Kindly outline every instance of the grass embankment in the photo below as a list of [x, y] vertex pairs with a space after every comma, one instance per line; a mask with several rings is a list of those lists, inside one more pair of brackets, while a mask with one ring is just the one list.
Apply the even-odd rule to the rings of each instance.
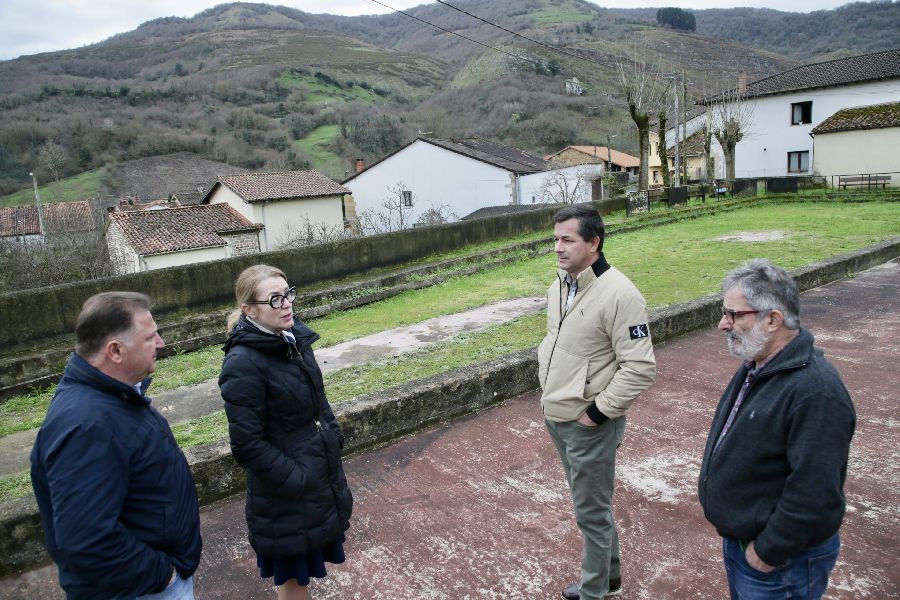
[[[789, 270], [900, 234], [900, 206], [894, 203], [839, 204], [777, 204], [740, 210], [615, 236], [605, 244], [608, 261], [628, 275], [642, 291], [651, 308], [687, 301], [717, 291], [723, 274], [749, 258], [766, 256]], [[450, 314], [503, 299], [544, 294], [555, 267], [553, 254], [524, 260], [478, 274], [449, 280], [430, 288], [408, 292], [380, 302], [311, 321], [310, 325], [321, 334], [320, 347], [446, 314]], [[488, 360], [536, 345], [544, 334], [544, 315], [531, 315], [478, 332], [462, 335], [424, 350], [381, 361], [337, 371], [326, 376], [326, 388], [333, 403], [473, 363]], [[187, 377], [214, 377], [223, 357], [218, 347], [160, 360], [154, 390], [171, 389]], [[23, 428], [14, 421], [38, 426], [50, 396], [48, 392], [12, 399], [0, 407], [0, 432]], [[222, 411], [173, 427], [180, 445], [188, 447], [220, 439], [227, 433]], [[747, 232], [784, 234], [778, 239], [750, 242], [717, 240]]]
[[[38, 188], [42, 203], [51, 203], [86, 200], [96, 196], [99, 190], [99, 182], [104, 169], [96, 169], [57, 181], [38, 186]], [[30, 187], [8, 195], [0, 197], [0, 207], [31, 205], [35, 203], [34, 189]]]

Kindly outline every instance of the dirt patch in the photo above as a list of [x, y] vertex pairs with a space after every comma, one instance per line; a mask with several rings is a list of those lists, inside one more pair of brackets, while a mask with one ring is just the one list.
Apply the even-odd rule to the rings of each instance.
[[788, 235], [785, 231], [773, 230], [771, 231], [749, 232], [738, 232], [725, 236], [714, 238], [715, 241], [734, 242], [764, 242], [784, 239]]

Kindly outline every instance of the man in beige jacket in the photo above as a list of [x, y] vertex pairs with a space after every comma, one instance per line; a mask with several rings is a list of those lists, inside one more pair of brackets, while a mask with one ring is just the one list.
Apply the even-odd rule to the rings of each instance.
[[562, 598], [593, 600], [620, 594], [622, 589], [618, 538], [612, 514], [612, 503], [616, 450], [623, 440], [627, 410], [639, 393], [651, 385], [655, 378], [656, 367], [645, 302], [639, 291], [626, 276], [608, 264], [603, 254], [604, 226], [599, 213], [588, 204], [567, 206], [555, 214], [554, 239], [559, 268], [557, 278], [548, 290], [547, 334], [539, 347], [539, 379], [543, 391], [541, 403], [547, 429], [559, 452], [572, 494], [576, 521], [583, 537], [581, 580], [563, 589]]

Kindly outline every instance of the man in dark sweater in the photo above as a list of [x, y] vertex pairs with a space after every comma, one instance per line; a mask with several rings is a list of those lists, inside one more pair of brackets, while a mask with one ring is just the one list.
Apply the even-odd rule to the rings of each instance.
[[855, 428], [855, 409], [838, 373], [814, 345], [813, 335], [799, 326], [799, 296], [795, 284], [785, 271], [762, 259], [755, 259], [726, 275], [723, 284], [724, 299], [719, 329], [725, 333], [731, 353], [744, 361], [720, 399], [708, 437], [699, 478], [699, 497], [706, 517], [723, 538], [723, 555], [732, 599], [821, 598], [841, 547], [838, 532], [845, 510], [844, 486], [850, 442]]
[[150, 312], [149, 298], [134, 292], [105, 292], [87, 299], [76, 322], [76, 345], [31, 452], [31, 475], [49, 553], [59, 568], [59, 581], [69, 600], [88, 600], [150, 598], [157, 600], [193, 600], [193, 575], [200, 560], [201, 542], [198, 502], [190, 469], [166, 421], [145, 396], [158, 351], [164, 345]]

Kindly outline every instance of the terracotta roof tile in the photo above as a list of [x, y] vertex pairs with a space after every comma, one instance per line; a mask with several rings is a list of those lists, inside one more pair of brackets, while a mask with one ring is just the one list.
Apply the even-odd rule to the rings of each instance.
[[35, 206], [15, 206], [0, 208], [0, 236], [6, 237], [11, 236], [36, 235], [40, 234], [39, 222], [37, 212]]
[[813, 134], [831, 133], [835, 132], [846, 131], [900, 127], [900, 102], [895, 102], [875, 105], [848, 108], [840, 110], [823, 121], [819, 125], [812, 129]]
[[145, 255], [220, 246], [224, 246], [227, 242], [218, 234], [228, 232], [263, 229], [261, 225], [254, 224], [226, 204], [207, 205], [139, 211], [109, 213], [109, 219], [120, 227], [128, 242], [139, 254]]
[[[582, 153], [594, 158], [598, 158], [605, 162], [610, 154], [606, 146], [568, 146], [561, 150], [546, 157], [549, 160], [566, 150], [571, 149]], [[611, 152], [611, 161], [613, 164], [623, 168], [632, 168], [640, 166], [640, 159], [632, 155], [612, 149]]]
[[[68, 232], [87, 231], [94, 227], [91, 208], [89, 201], [78, 201], [42, 204], [41, 208], [46, 227], [51, 231], [64, 231]], [[40, 235], [40, 223], [36, 205], [21, 206], [0, 208], [0, 236]]]
[[[703, 155], [705, 151], [704, 146], [704, 134], [703, 130], [699, 130], [688, 137], [682, 145], [681, 153], [685, 156], [694, 156]], [[671, 158], [675, 156], [675, 152], [674, 143], [667, 149], [667, 156]]]
[[[247, 202], [251, 202], [347, 194], [353, 192], [317, 171], [294, 171], [290, 172], [262, 173], [253, 173], [219, 176], [217, 183], [224, 185], [236, 193]], [[216, 186], [214, 185], [204, 200], [208, 199], [209, 195]]]

